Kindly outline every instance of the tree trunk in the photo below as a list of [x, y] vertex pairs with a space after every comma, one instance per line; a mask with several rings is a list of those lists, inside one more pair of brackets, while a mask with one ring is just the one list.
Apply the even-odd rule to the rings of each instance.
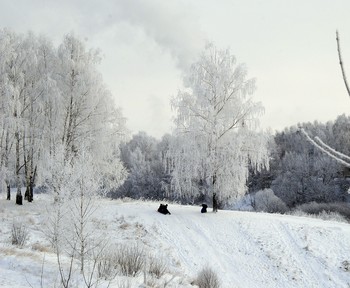
[[29, 189], [28, 202], [32, 202], [33, 200], [33, 184], [34, 180], [33, 182], [33, 177], [31, 176]]
[[16, 182], [17, 189], [16, 200], [16, 204], [19, 205], [23, 205], [23, 197], [21, 193], [20, 174], [19, 175], [20, 167], [20, 152], [19, 154], [20, 141], [18, 129], [16, 133], [15, 132], [16, 142]]
[[18, 187], [17, 189], [16, 200], [16, 204], [19, 205], [23, 205], [23, 197], [21, 193], [21, 187]]
[[26, 200], [29, 202], [32, 202], [33, 200], [33, 184], [32, 180], [30, 180], [29, 185], [26, 186], [25, 199]]
[[213, 193], [213, 212], [215, 212], [215, 214], [218, 210], [218, 206], [216, 197], [216, 193]]
[[11, 185], [7, 184], [7, 200], [11, 200], [10, 186]]
[[27, 184], [25, 194], [24, 196], [24, 199], [29, 201], [29, 187]]
[[215, 188], [216, 178], [216, 174], [215, 172], [212, 178], [212, 182], [213, 198], [213, 212], [215, 212], [215, 214], [218, 210], [218, 206], [217, 201]]
[[27, 202], [32, 202], [33, 200], [33, 188], [34, 180], [33, 182], [33, 177], [30, 173], [29, 177], [30, 178], [26, 180], [26, 185], [25, 200], [29, 201]]

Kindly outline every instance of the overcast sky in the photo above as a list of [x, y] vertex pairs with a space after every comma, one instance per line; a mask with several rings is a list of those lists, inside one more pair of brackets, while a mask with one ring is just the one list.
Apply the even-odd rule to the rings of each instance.
[[334, 120], [340, 114], [350, 114], [350, 100], [346, 93], [337, 57], [335, 30], [340, 30], [343, 58], [350, 78], [350, 0], [163, 0], [75, 0], [53, 1], [45, 0], [0, 0], [0, 26], [10, 28], [16, 32], [26, 32], [30, 30], [37, 34], [45, 34], [57, 44], [63, 39], [63, 35], [72, 32], [86, 42], [88, 47], [102, 50], [103, 60], [99, 68], [107, 85], [113, 94], [117, 105], [122, 107], [129, 128], [134, 134], [141, 130], [159, 139], [164, 133], [171, 131], [172, 119], [170, 100], [182, 86], [182, 78], [186, 70], [203, 48], [207, 41], [213, 42], [220, 49], [230, 48], [238, 61], [246, 63], [249, 77], [257, 79], [257, 90], [254, 95], [257, 101], [262, 101], [266, 113], [261, 119], [261, 127], [277, 130], [302, 122]]

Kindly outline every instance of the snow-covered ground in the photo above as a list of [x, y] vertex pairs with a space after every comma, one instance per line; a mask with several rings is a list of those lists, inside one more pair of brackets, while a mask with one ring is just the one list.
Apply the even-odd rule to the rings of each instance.
[[[96, 234], [108, 238], [110, 243], [138, 243], [156, 255], [167, 260], [168, 273], [151, 287], [189, 287], [202, 267], [210, 267], [215, 270], [221, 281], [221, 287], [233, 288], [264, 287], [321, 287], [350, 288], [350, 224], [303, 217], [234, 211], [220, 211], [215, 214], [211, 212], [200, 214], [200, 207], [169, 204], [170, 215], [162, 215], [156, 212], [159, 203], [137, 201], [99, 200], [99, 208], [91, 218]], [[13, 201], [0, 200], [0, 287], [58, 287], [59, 280], [55, 256], [44, 232], [48, 217], [46, 212], [52, 209], [52, 199], [45, 195], [36, 195], [33, 203], [24, 202], [24, 206], [16, 206]], [[11, 228], [14, 221], [19, 221], [28, 224], [29, 238], [22, 249], [11, 244]], [[130, 279], [128, 287], [143, 287], [143, 276]], [[108, 287], [127, 287], [122, 277], [118, 276]], [[165, 286], [165, 282], [173, 277], [169, 276], [176, 276]]]

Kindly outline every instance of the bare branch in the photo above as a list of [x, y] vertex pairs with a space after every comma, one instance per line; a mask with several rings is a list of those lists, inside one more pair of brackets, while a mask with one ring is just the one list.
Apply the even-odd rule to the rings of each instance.
[[[300, 132], [305, 136], [310, 143], [323, 152], [338, 162], [342, 164], [347, 167], [350, 167], [350, 163], [346, 161], [345, 161], [336, 155], [332, 154], [332, 150], [335, 150], [333, 149], [330, 151], [329, 151], [325, 148], [320, 145], [311, 138], [303, 128], [300, 128]], [[329, 147], [328, 145], [325, 147]], [[339, 153], [338, 151], [337, 153]]]
[[326, 149], [328, 149], [330, 153], [332, 153], [336, 156], [340, 158], [343, 158], [345, 160], [350, 161], [350, 157], [340, 152], [339, 152], [328, 145], [322, 141], [319, 137], [316, 137], [314, 138], [315, 142], [316, 142]]
[[338, 31], [336, 31], [336, 35], [337, 47], [338, 51], [339, 61], [341, 68], [343, 78], [346, 89], [349, 96], [350, 98], [350, 89], [347, 80], [344, 67], [343, 66], [343, 62], [341, 53], [340, 44], [339, 35]]

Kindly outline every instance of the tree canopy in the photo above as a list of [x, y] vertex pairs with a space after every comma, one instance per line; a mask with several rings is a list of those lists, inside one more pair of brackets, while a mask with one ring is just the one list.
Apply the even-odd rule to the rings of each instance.
[[189, 72], [184, 78], [185, 89], [179, 92], [177, 96], [172, 100], [172, 105], [176, 112], [175, 122], [176, 126], [175, 134], [177, 138], [170, 150], [169, 154], [173, 162], [172, 171], [172, 190], [181, 196], [191, 196], [196, 197], [200, 195], [209, 196], [215, 193], [220, 200], [234, 199], [244, 194], [246, 190], [246, 180], [248, 176], [248, 166], [250, 165], [257, 169], [268, 164], [267, 135], [259, 130], [259, 117], [264, 111], [261, 103], [253, 101], [252, 95], [255, 89], [255, 80], [247, 78], [247, 67], [243, 64], [237, 64], [234, 56], [227, 50], [219, 50], [213, 45], [207, 45], [199, 60], [193, 64]]

